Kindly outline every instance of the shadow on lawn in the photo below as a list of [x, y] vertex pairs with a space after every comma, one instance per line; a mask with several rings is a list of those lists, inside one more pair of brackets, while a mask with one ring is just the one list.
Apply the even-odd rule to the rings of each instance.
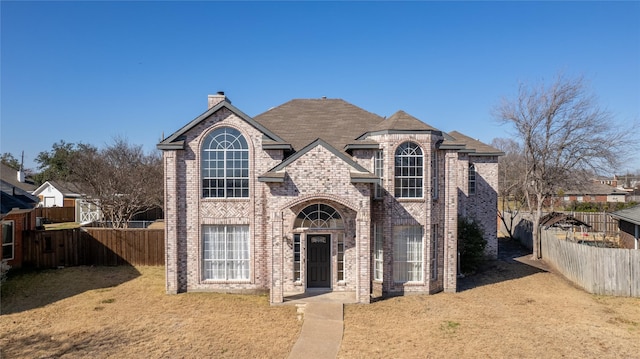
[[547, 271], [544, 262], [530, 261], [531, 251], [522, 246], [519, 242], [506, 238], [498, 238], [498, 259], [485, 262], [480, 267], [475, 273], [458, 279], [458, 291], [460, 292], [482, 286], [520, 278]]
[[0, 356], [4, 357], [39, 358], [58, 358], [67, 355], [74, 357], [94, 357], [97, 353], [114, 352], [121, 348], [143, 342], [153, 341], [152, 335], [139, 330], [125, 333], [113, 328], [106, 327], [83, 335], [72, 333], [63, 332], [53, 336], [49, 333], [40, 333], [26, 334], [13, 331], [6, 333], [8, 337], [12, 338], [0, 352]]
[[0, 314], [11, 314], [42, 307], [60, 300], [91, 290], [113, 287], [131, 280], [140, 276], [140, 272], [133, 266], [113, 266], [107, 267], [79, 266], [60, 269], [36, 270], [21, 270], [10, 274], [6, 282], [2, 284], [1, 293]]

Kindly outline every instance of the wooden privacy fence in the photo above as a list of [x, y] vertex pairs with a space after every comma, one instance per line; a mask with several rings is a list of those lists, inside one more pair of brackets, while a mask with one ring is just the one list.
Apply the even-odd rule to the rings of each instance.
[[75, 215], [75, 207], [38, 207], [35, 209], [36, 217], [42, 217], [47, 219], [53, 223], [72, 222], [76, 222]]
[[137, 265], [161, 266], [165, 264], [164, 235], [164, 229], [122, 229], [100, 228], [81, 228], [77, 229], [50, 230], [46, 231], [25, 231], [23, 238], [23, 266], [33, 268], [54, 268], [62, 266], [94, 265], [98, 266]]
[[640, 297], [640, 250], [594, 247], [573, 242], [557, 239], [553, 231], [542, 230], [542, 257], [559, 271], [567, 278], [587, 291], [593, 294]]
[[618, 224], [617, 220], [613, 219], [607, 212], [559, 212], [562, 213], [569, 214], [575, 217], [575, 218], [592, 226], [591, 231], [609, 233], [613, 233], [618, 231]]

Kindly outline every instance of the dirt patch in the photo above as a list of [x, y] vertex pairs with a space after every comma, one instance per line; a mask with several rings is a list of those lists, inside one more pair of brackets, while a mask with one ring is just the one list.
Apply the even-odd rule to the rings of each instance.
[[32, 273], [12, 278], [2, 289], [0, 325], [0, 358], [110, 358], [213, 357], [286, 357], [297, 338], [301, 325], [294, 306], [270, 307], [267, 296], [251, 296], [198, 293], [166, 295], [164, 291], [164, 269], [160, 267], [78, 267]]
[[370, 305], [348, 305], [345, 309], [345, 330], [339, 358], [401, 357], [405, 358], [480, 357], [503, 358], [509, 357], [526, 358], [599, 358], [603, 357], [638, 358], [640, 351], [640, 298], [629, 298], [598, 296], [586, 293], [559, 276], [518, 262], [514, 259], [527, 253], [517, 248], [502, 248], [513, 243], [501, 243], [501, 260], [489, 262], [476, 274], [461, 280], [462, 292], [398, 297], [377, 302]]

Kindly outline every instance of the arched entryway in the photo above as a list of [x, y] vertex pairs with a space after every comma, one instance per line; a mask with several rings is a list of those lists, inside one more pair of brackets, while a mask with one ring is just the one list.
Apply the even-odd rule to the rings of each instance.
[[306, 288], [331, 288], [332, 278], [332, 247], [337, 246], [335, 265], [340, 266], [336, 275], [341, 275], [344, 267], [344, 222], [339, 212], [330, 205], [323, 203], [316, 203], [304, 207], [298, 214], [294, 222], [294, 229], [299, 243], [304, 235], [306, 265], [305, 268]]
[[[313, 298], [320, 299], [327, 295], [339, 297], [343, 302], [368, 302], [369, 295], [368, 276], [368, 239], [369, 229], [368, 212], [361, 212], [352, 204], [340, 198], [315, 197], [299, 198], [284, 206], [280, 215], [281, 220], [274, 222], [273, 230], [283, 232], [283, 245], [281, 253], [274, 245], [274, 260], [283, 264], [274, 267], [272, 294], [272, 301], [277, 303], [281, 292], [283, 300], [289, 301], [305, 298]], [[359, 217], [360, 213], [366, 214], [363, 218]]]

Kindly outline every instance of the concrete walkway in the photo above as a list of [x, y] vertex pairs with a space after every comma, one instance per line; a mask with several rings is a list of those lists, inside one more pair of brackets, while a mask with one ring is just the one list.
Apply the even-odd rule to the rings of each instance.
[[285, 296], [285, 304], [293, 304], [298, 307], [298, 311], [303, 313], [303, 325], [298, 339], [289, 355], [288, 359], [315, 359], [336, 358], [340, 348], [343, 334], [343, 313], [344, 303], [355, 303], [355, 293], [347, 292], [316, 292], [310, 291], [305, 294]]
[[336, 358], [340, 348], [343, 332], [343, 303], [319, 302], [311, 302], [304, 305], [304, 321], [300, 335], [291, 352], [288, 358], [293, 359], [313, 359]]

